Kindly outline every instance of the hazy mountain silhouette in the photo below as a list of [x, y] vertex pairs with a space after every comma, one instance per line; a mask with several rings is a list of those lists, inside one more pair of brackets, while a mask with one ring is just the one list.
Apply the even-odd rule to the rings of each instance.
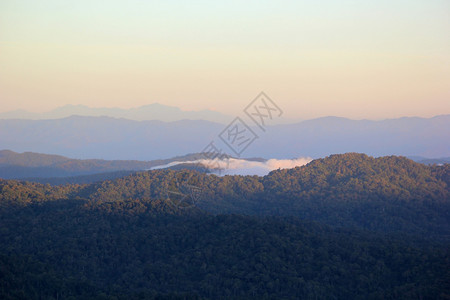
[[[51, 120], [0, 120], [0, 149], [9, 149], [20, 152], [29, 151], [44, 153], [53, 153], [76, 158], [127, 159], [142, 160], [150, 160], [200, 152], [212, 141], [220, 141], [217, 136], [226, 128], [223, 124], [200, 120], [187, 120], [172, 122], [150, 121], [137, 121], [104, 117], [87, 117], [74, 116], [66, 118]], [[344, 118], [330, 117], [315, 119], [292, 124], [271, 126], [264, 132], [257, 128], [253, 128], [259, 138], [247, 148], [243, 156], [248, 157], [281, 158], [307, 157], [317, 158], [336, 153], [360, 152], [375, 156], [391, 155], [420, 156], [428, 158], [450, 157], [450, 114], [430, 118], [403, 118], [378, 121], [362, 120], [352, 120]], [[234, 154], [227, 146], [219, 144], [224, 152]]]
[[419, 156], [410, 156], [408, 158], [416, 162], [417, 162], [428, 165], [439, 165], [446, 164], [450, 163], [450, 157], [432, 158], [427, 158]]
[[47, 119], [56, 119], [69, 117], [73, 115], [98, 117], [103, 116], [118, 118], [122, 118], [139, 121], [148, 120], [156, 120], [169, 122], [183, 120], [205, 120], [222, 123], [226, 123], [232, 120], [232, 116], [228, 116], [219, 112], [210, 110], [190, 111], [185, 111], [177, 107], [164, 105], [157, 103], [147, 105], [129, 109], [113, 108], [94, 108], [83, 105], [67, 105], [42, 113], [34, 113], [23, 110], [17, 110], [0, 113], [0, 119], [30, 119], [34, 120]]
[[251, 150], [258, 149], [258, 156], [266, 157], [272, 152], [275, 144], [277, 150], [276, 154], [282, 157], [305, 156], [316, 158], [323, 157], [335, 153], [356, 152], [365, 153], [375, 156], [395, 155], [412, 156], [422, 156], [428, 158], [450, 157], [450, 115], [441, 115], [430, 118], [407, 117], [377, 121], [369, 120], [356, 120], [334, 117], [327, 117], [304, 121], [296, 124], [278, 125], [268, 129], [264, 135], [252, 145], [249, 155], [254, 155]]

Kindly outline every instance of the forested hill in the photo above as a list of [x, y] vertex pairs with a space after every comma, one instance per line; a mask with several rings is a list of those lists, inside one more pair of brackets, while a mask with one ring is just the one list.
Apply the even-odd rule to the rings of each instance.
[[[193, 171], [157, 170], [137, 173], [118, 179], [94, 184], [56, 186], [0, 179], [0, 299], [7, 299], [333, 299], [446, 299], [450, 297], [449, 224], [449, 165], [428, 167], [401, 157], [372, 158], [361, 154], [349, 153], [316, 160], [303, 167], [274, 171], [265, 177], [251, 176], [215, 176]], [[191, 196], [194, 206], [181, 206], [168, 191], [186, 193], [185, 186], [195, 186], [202, 189], [198, 197]]]
[[[165, 159], [161, 159], [149, 161], [125, 160], [80, 159], [75, 159], [57, 155], [44, 154], [31, 152], [18, 153], [10, 150], [0, 150], [0, 178], [7, 179], [22, 179], [35, 181], [64, 182], [72, 182], [95, 181], [96, 178], [92, 176], [85, 176], [96, 174], [98, 178], [104, 178], [105, 180], [109, 177], [115, 178], [117, 171], [132, 171], [149, 169], [156, 166], [165, 165], [175, 161], [191, 161], [202, 157], [200, 153], [196, 153]], [[69, 177], [79, 176], [84, 175], [84, 178], [71, 178]], [[57, 179], [64, 177], [64, 179]], [[45, 178], [51, 178], [46, 180]]]
[[[304, 166], [291, 169], [276, 170], [264, 177], [252, 176], [223, 176], [208, 175], [192, 171], [156, 170], [137, 173], [118, 179], [87, 185], [73, 185], [62, 187], [52, 187], [28, 183], [23, 185], [9, 181], [2, 181], [3, 190], [12, 183], [26, 201], [34, 201], [38, 196], [29, 197], [21, 190], [39, 191], [42, 198], [57, 191], [58, 195], [63, 194], [65, 199], [83, 199], [87, 201], [106, 202], [137, 200], [166, 200], [174, 196], [167, 191], [183, 192], [179, 185], [186, 184], [200, 188], [202, 192], [190, 201], [195, 202], [196, 207], [216, 214], [227, 213], [257, 215], [294, 216], [309, 220], [319, 221], [333, 226], [354, 227], [384, 232], [399, 232], [429, 236], [435, 236], [445, 239], [450, 239], [450, 165], [436, 166], [428, 166], [414, 162], [406, 158], [396, 156], [373, 158], [363, 154], [349, 153], [315, 160]], [[3, 191], [2, 198], [9, 194]]]
[[[62, 156], [30, 152], [19, 153], [8, 150], [0, 150], [0, 178], [7, 179], [15, 179], [55, 185], [66, 184], [84, 184], [91, 183], [123, 177], [138, 171], [150, 169], [155, 167], [177, 169], [189, 168], [195, 170], [203, 172], [211, 172], [207, 167], [199, 168], [190, 164], [193, 161], [206, 158], [204, 153], [192, 153], [181, 156], [163, 159], [158, 159], [149, 161], [127, 160], [80, 159], [75, 159]], [[241, 160], [262, 162], [266, 159], [260, 158], [241, 158]], [[176, 165], [171, 166], [172, 162]]]
[[276, 170], [262, 179], [264, 192], [259, 203], [255, 203], [253, 207], [258, 207], [260, 213], [273, 214], [274, 206], [278, 208], [277, 212], [282, 215], [291, 214], [332, 224], [340, 224], [346, 226], [360, 226], [364, 228], [389, 232], [394, 231], [429, 234], [434, 235], [438, 232], [450, 238], [450, 165], [428, 167], [405, 158], [392, 156], [388, 157], [372, 158], [362, 154], [347, 154], [343, 155], [334, 155], [324, 159], [316, 160], [306, 166], [288, 170]]
[[172, 184], [175, 177], [180, 184], [184, 182], [202, 189], [201, 195], [195, 199], [197, 207], [213, 213], [231, 213], [240, 214], [294, 216], [326, 223], [334, 226], [355, 227], [386, 232], [407, 232], [412, 234], [433, 235], [450, 238], [450, 184], [449, 179], [450, 165], [438, 166], [426, 166], [402, 157], [390, 157], [372, 158], [363, 154], [349, 153], [312, 161], [308, 165], [291, 169], [276, 170], [264, 177], [252, 176], [227, 176], [221, 177], [196, 173], [191, 171], [177, 171], [163, 170], [140, 173], [112, 181], [108, 181], [88, 186], [81, 192], [81, 196], [92, 200], [111, 201], [130, 199], [151, 198], [166, 198], [165, 188]]

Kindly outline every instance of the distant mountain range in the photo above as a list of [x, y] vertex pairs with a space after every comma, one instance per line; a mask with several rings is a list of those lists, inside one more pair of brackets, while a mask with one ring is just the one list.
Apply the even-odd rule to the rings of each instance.
[[450, 157], [434, 158], [428, 158], [417, 156], [412, 156], [408, 158], [416, 162], [421, 163], [427, 165], [436, 165], [449, 164], [450, 162]]
[[[203, 120], [185, 120], [172, 122], [152, 121], [137, 121], [107, 117], [89, 117], [73, 116], [67, 118], [47, 120], [0, 120], [0, 149], [9, 149], [19, 152], [29, 151], [43, 153], [52, 153], [81, 159], [96, 158], [115, 160], [139, 160], [146, 161], [200, 152], [212, 141], [225, 153], [234, 154], [218, 137], [227, 125]], [[403, 118], [378, 121], [364, 120], [355, 120], [333, 117], [325, 117], [292, 124], [276, 125], [267, 127], [265, 132], [256, 127], [252, 127], [258, 138], [242, 153], [243, 157], [286, 158], [308, 157], [318, 158], [337, 153], [359, 152], [374, 156], [394, 155], [413, 156], [421, 156], [425, 158], [450, 157], [450, 115], [442, 115], [431, 118]]]
[[55, 119], [65, 118], [75, 115], [82, 116], [101, 117], [105, 116], [107, 117], [122, 118], [139, 121], [148, 120], [156, 120], [170, 122], [184, 120], [204, 120], [222, 123], [226, 123], [231, 121], [233, 117], [212, 110], [190, 111], [186, 111], [174, 106], [169, 106], [157, 103], [147, 105], [129, 109], [113, 108], [94, 108], [83, 105], [67, 105], [42, 113], [35, 113], [24, 110], [17, 110], [0, 113], [0, 119], [28, 119], [32, 120]]
[[28, 151], [42, 153], [51, 153], [80, 159], [97, 158], [116, 160], [151, 160], [179, 156], [189, 153], [199, 153], [224, 125], [207, 121], [194, 121], [188, 120], [172, 122], [152, 121], [136, 121], [106, 117], [89, 117], [73, 116], [68, 118], [49, 120], [0, 120], [0, 149], [10, 149], [17, 152], [24, 152]]
[[353, 120], [336, 117], [327, 117], [304, 121], [297, 124], [277, 125], [267, 130], [249, 151], [249, 155], [255, 155], [251, 150], [258, 150], [258, 156], [265, 157], [275, 157], [269, 155], [276, 147], [277, 153], [280, 157], [309, 156], [313, 158], [318, 158], [337, 153], [356, 152], [364, 153], [374, 156], [399, 155], [406, 156], [421, 156], [427, 158], [438, 158], [450, 156], [450, 115], [441, 115], [430, 118], [407, 117], [377, 121], [369, 120]]

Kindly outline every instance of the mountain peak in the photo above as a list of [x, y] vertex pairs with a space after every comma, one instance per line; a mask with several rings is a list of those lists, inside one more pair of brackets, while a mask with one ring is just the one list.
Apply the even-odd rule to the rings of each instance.
[[68, 104], [43, 113], [34, 113], [23, 110], [17, 110], [8, 112], [0, 113], [0, 119], [30, 119], [34, 120], [53, 119], [59, 119], [69, 117], [73, 115], [95, 117], [99, 117], [103, 116], [115, 118], [121, 118], [138, 121], [156, 120], [161, 121], [168, 122], [184, 120], [200, 120], [211, 121], [225, 124], [233, 118], [215, 111], [208, 110], [192, 111], [186, 111], [174, 106], [165, 105], [158, 102], [149, 104], [133, 108], [125, 109], [114, 107], [91, 107], [80, 104]]

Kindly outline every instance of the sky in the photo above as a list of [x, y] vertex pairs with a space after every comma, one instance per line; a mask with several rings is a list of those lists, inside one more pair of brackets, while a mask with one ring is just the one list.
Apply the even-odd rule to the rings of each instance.
[[41, 112], [68, 104], [81, 104], [93, 107], [113, 107], [130, 108], [157, 102], [190, 110], [212, 109], [223, 113], [238, 115], [261, 90], [269, 95], [284, 112], [284, 117], [305, 119], [331, 115], [359, 119], [377, 119], [413, 116], [429, 117], [450, 112], [450, 0], [314, 1], [193, 1], [41, 0], [0, 0], [0, 112], [18, 109]]

